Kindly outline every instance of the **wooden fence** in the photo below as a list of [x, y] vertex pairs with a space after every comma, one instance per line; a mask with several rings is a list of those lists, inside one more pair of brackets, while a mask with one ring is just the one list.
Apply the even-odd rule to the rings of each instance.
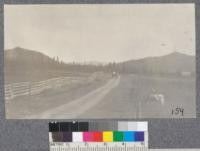
[[42, 81], [36, 82], [22, 82], [18, 83], [6, 84], [4, 88], [5, 94], [5, 98], [6, 100], [10, 100], [16, 97], [21, 96], [30, 96], [36, 94], [38, 94], [45, 90], [49, 89], [56, 88], [66, 85], [72, 85], [77, 83], [79, 84], [92, 81], [93, 79], [94, 81], [94, 77], [58, 77], [60, 78], [55, 78]]

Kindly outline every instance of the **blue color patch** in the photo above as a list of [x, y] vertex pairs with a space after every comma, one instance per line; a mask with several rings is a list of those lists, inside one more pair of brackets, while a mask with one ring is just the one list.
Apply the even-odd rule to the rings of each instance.
[[144, 132], [135, 132], [135, 141], [138, 142], [144, 142]]
[[123, 138], [124, 142], [134, 142], [135, 140], [135, 133], [130, 131], [127, 131], [126, 133], [125, 131], [123, 137], [124, 135], [124, 140]]

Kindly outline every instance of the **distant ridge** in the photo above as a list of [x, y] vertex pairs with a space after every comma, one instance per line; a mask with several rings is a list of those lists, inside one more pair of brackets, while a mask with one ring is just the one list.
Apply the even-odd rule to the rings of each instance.
[[46, 60], [51, 59], [51, 58], [46, 55], [43, 54], [43, 53], [32, 50], [25, 49], [20, 47], [16, 47], [12, 49], [9, 49], [5, 50], [5, 51], [4, 55], [6, 59], [11, 60], [19, 59], [21, 60], [34, 61], [42, 59], [43, 60], [48, 59]]
[[42, 53], [35, 51], [26, 49], [19, 47], [15, 47], [17, 48], [9, 49], [4, 51], [4, 66], [5, 82], [7, 83], [11, 83], [29, 81], [39, 81], [51, 78], [62, 76], [64, 76], [63, 70], [62, 69], [64, 68], [64, 64], [56, 60], [56, 58], [51, 58], [48, 56]]
[[42, 53], [35, 51], [26, 49], [19, 47], [15, 47], [17, 48], [9, 49], [4, 51], [4, 56], [5, 72], [17, 73], [21, 72], [22, 73], [29, 73], [35, 71], [42, 72], [45, 70], [55, 70], [61, 67], [61, 66], [60, 62], [59, 62], [54, 59], [47, 56]]
[[[193, 56], [181, 53], [176, 51], [166, 55], [161, 56], [149, 57], [144, 58], [135, 60], [130, 60], [115, 64], [115, 68], [113, 69], [112, 67], [112, 70], [116, 70], [119, 72], [126, 73], [157, 74], [172, 74], [184, 72], [190, 72], [194, 74], [195, 72], [195, 56]], [[60, 62], [55, 59], [51, 58], [48, 56], [36, 51], [25, 49], [20, 47], [16, 47], [16, 48], [6, 50], [5, 53], [5, 65], [8, 69], [13, 70], [19, 69], [23, 71], [30, 70], [51, 70], [66, 67], [66, 64], [60, 64]], [[81, 64], [83, 66], [80, 68], [76, 68], [78, 69], [82, 69], [84, 65], [84, 64]], [[95, 63], [96, 66], [100, 65], [100, 63], [96, 64]], [[85, 64], [85, 65], [85, 66], [89, 66], [89, 64]]]
[[173, 52], [171, 53], [166, 55], [153, 57], [148, 57], [140, 59], [134, 60], [129, 60], [118, 64], [121, 69], [123, 68], [128, 72], [136, 72], [155, 73], [172, 73], [189, 72], [194, 73], [195, 71], [195, 56], [185, 54], [178, 52]]

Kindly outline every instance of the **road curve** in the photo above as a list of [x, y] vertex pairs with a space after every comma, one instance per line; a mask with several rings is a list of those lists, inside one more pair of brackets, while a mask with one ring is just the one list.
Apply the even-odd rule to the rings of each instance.
[[76, 118], [89, 109], [93, 107], [99, 103], [106, 95], [107, 94], [120, 83], [120, 77], [118, 77], [116, 78], [110, 79], [105, 85], [89, 93], [82, 97], [72, 101], [70, 103], [64, 104], [61, 106], [51, 109], [48, 110], [42, 113], [26, 117], [26, 119], [72, 119]]

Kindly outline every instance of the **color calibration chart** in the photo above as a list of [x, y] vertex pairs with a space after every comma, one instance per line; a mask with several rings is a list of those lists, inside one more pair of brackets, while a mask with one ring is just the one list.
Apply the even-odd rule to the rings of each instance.
[[98, 122], [93, 121], [89, 122], [82, 121], [80, 122], [75, 121], [71, 122], [49, 122], [49, 135], [50, 151], [148, 151], [148, 122], [123, 121], [116, 121], [102, 122], [98, 121]]

